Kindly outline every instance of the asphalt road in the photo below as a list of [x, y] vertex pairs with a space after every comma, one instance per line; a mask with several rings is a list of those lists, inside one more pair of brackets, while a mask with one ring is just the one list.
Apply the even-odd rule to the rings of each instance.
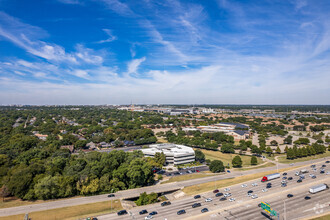
[[[121, 191], [117, 192], [114, 199], [123, 198], [130, 198], [135, 196], [138, 197], [141, 193], [145, 192], [149, 193], [154, 192], [159, 192], [175, 190], [185, 187], [204, 183], [212, 181], [231, 178], [239, 176], [274, 170], [276, 173], [276, 167], [265, 167], [267, 168], [262, 168], [244, 171], [232, 171], [231, 173], [196, 179], [184, 181], [165, 184], [157, 185], [146, 187], [140, 188]], [[97, 202], [110, 201], [106, 194], [94, 196], [59, 200], [53, 201], [37, 204], [7, 208], [0, 209], [0, 216], [7, 216], [27, 213], [52, 209], [60, 208]], [[322, 161], [329, 160], [327, 158], [323, 158], [312, 161], [307, 161], [293, 164], [295, 166], [308, 165], [314, 163]], [[278, 167], [279, 169], [283, 168], [292, 167], [288, 164], [279, 164]]]
[[[193, 196], [171, 201], [172, 205], [161, 207], [160, 203], [141, 207], [136, 207], [130, 210], [128, 215], [124, 216], [117, 216], [115, 213], [97, 217], [101, 220], [104, 219], [122, 220], [120, 219], [143, 219], [149, 214], [139, 215], [139, 211], [145, 208], [148, 212], [157, 211], [158, 213], [153, 219], [182, 219], [186, 218], [199, 219], [266, 219], [267, 215], [262, 214], [261, 209], [258, 205], [261, 201], [266, 201], [276, 210], [283, 214], [283, 200], [286, 200], [286, 210], [287, 219], [291, 219], [309, 215], [316, 215], [315, 207], [323, 207], [323, 212], [328, 211], [330, 190], [311, 195], [312, 199], [308, 201], [303, 198], [308, 194], [309, 187], [321, 183], [326, 183], [330, 184], [330, 176], [325, 174], [319, 174], [320, 165], [317, 165], [318, 172], [309, 172], [316, 175], [317, 179], [312, 179], [309, 175], [305, 175], [306, 179], [301, 183], [297, 183], [298, 177], [294, 175], [297, 170], [289, 171], [287, 177], [293, 177], [293, 180], [288, 181], [287, 187], [281, 187], [282, 177], [271, 181], [272, 187], [266, 192], [261, 191], [266, 188], [266, 183], [261, 183], [260, 179], [252, 181], [246, 182], [247, 187], [243, 187], [239, 184], [231, 187], [229, 192], [233, 195], [227, 199], [235, 197], [235, 202], [225, 201], [219, 201], [219, 197], [215, 197], [215, 193], [209, 192], [201, 195], [201, 199], [193, 199]], [[258, 194], [257, 200], [247, 196], [248, 190], [254, 190], [253, 194]], [[186, 214], [178, 216], [176, 212], [182, 209], [186, 210]], [[210, 213], [201, 214], [201, 209], [206, 208], [210, 209]], [[197, 208], [191, 208], [196, 201], [203, 205]], [[294, 197], [290, 199], [286, 197], [288, 193], [292, 193]], [[206, 202], [205, 198], [212, 198], [213, 202]], [[259, 186], [252, 186], [252, 183], [257, 183]], [[301, 210], [297, 216], [295, 210]], [[225, 193], [224, 189], [220, 189], [220, 192]], [[330, 170], [326, 168], [325, 171]], [[324, 209], [325, 203], [327, 205]], [[308, 211], [303, 212], [304, 209]], [[318, 206], [314, 203], [317, 202]]]

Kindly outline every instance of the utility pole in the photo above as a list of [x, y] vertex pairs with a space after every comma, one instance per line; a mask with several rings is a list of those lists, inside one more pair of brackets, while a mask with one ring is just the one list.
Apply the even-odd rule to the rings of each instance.
[[286, 220], [286, 204], [284, 199], [284, 220]]

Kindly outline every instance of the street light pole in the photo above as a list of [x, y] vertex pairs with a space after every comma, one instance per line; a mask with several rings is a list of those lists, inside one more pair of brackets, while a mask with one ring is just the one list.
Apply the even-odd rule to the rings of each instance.
[[286, 204], [284, 199], [284, 220], [286, 220]]

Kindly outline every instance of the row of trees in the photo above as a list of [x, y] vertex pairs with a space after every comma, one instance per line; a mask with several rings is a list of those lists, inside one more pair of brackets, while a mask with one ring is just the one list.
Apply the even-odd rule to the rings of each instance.
[[306, 146], [298, 148], [299, 147], [295, 146], [292, 148], [287, 148], [286, 146], [285, 152], [286, 150], [287, 159], [293, 159], [310, 156], [318, 154], [322, 154], [326, 152], [326, 148], [324, 145], [320, 145], [320, 144], [315, 143], [310, 146]]
[[[214, 160], [210, 163], [209, 167], [210, 171], [214, 173], [223, 172], [225, 171], [225, 167], [222, 161], [220, 160]], [[232, 166], [236, 168], [241, 167], [243, 163], [241, 157], [238, 155], [236, 155], [232, 160]], [[258, 163], [257, 158], [254, 156], [252, 156], [251, 159], [251, 165], [257, 165]]]

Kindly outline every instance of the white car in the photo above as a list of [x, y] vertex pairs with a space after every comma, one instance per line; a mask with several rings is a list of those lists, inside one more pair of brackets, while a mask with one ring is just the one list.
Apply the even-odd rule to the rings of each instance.
[[256, 194], [251, 197], [253, 199], [254, 199], [258, 198], [257, 194]]
[[145, 217], [145, 220], [149, 220], [153, 218], [153, 216], [151, 215], [149, 215]]
[[229, 193], [226, 193], [225, 192], [224, 197], [229, 197], [233, 194]]
[[267, 192], [269, 190], [265, 188], [265, 189], [262, 190], [262, 192]]
[[224, 191], [230, 191], [230, 188], [225, 188]]
[[235, 201], [235, 198], [230, 198], [229, 201], [231, 202]]
[[212, 200], [212, 198], [209, 198], [205, 199], [205, 202], [211, 202]]
[[287, 183], [287, 181], [286, 180], [282, 180], [281, 183], [284, 184], [282, 183]]
[[252, 196], [252, 193], [248, 193], [248, 197]]
[[252, 186], [258, 186], [258, 184], [256, 183], [252, 183]]
[[330, 174], [330, 171], [329, 171], [325, 174], [328, 175]]
[[293, 166], [294, 164], [295, 163], [291, 163], [290, 166]]
[[242, 184], [241, 187], [243, 187], [243, 188], [248, 186], [246, 185], [248, 184]]

